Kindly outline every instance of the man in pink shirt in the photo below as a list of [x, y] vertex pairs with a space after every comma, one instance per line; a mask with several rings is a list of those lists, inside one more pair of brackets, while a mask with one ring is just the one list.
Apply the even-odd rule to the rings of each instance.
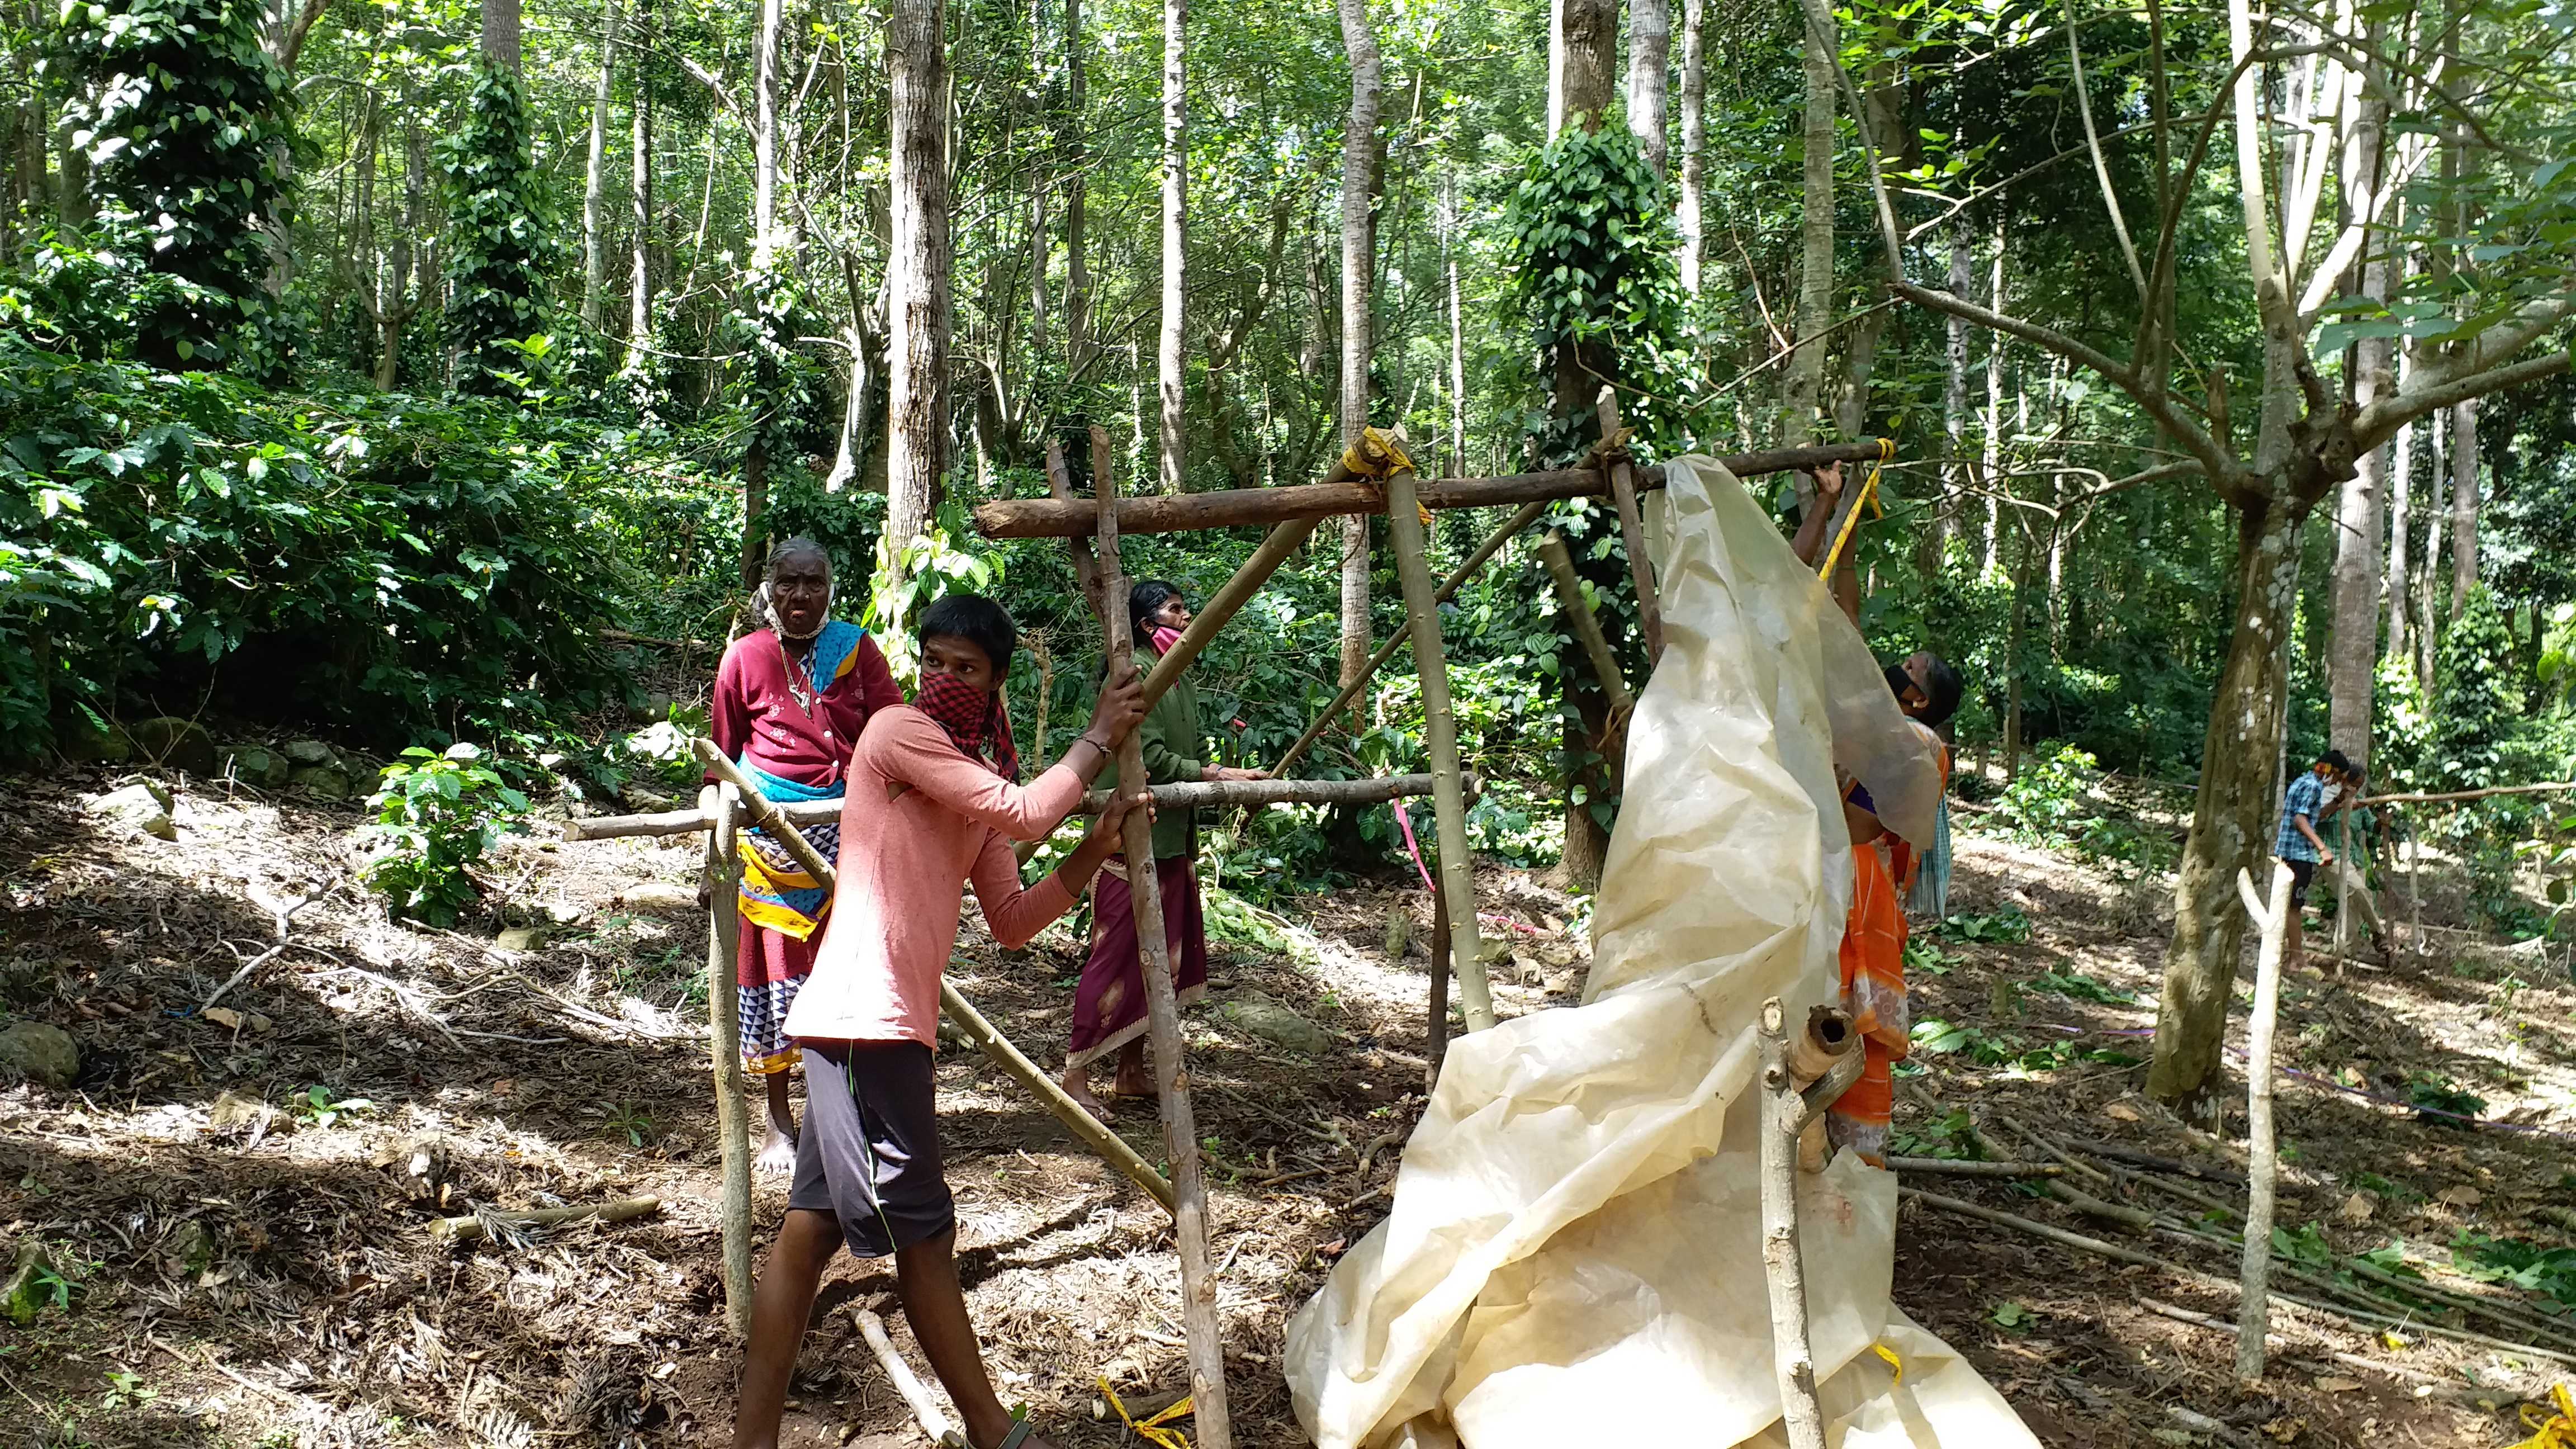
[[871, 714], [848, 766], [835, 902], [809, 979], [790, 1010], [786, 1029], [804, 1050], [809, 1099], [786, 1216], [758, 1287], [737, 1410], [735, 1449], [774, 1449], [788, 1383], [824, 1268], [839, 1245], [862, 1257], [895, 1257], [900, 1301], [923, 1350], [961, 1414], [973, 1449], [1051, 1449], [1024, 1421], [1015, 1423], [992, 1389], [964, 1303], [954, 1264], [955, 1216], [937, 1142], [933, 1064], [941, 973], [954, 947], [964, 887], [970, 880], [993, 937], [1020, 946], [1072, 906], [1118, 844], [1122, 815], [1139, 799], [1115, 798], [1062, 867], [1036, 886], [1023, 888], [1010, 842], [1044, 839], [1070, 812], [1144, 714], [1141, 683], [1132, 671], [1102, 693], [1089, 727], [1064, 760], [1023, 788], [1000, 696], [1017, 631], [1001, 606], [974, 595], [947, 595], [921, 618], [921, 680], [914, 702]]

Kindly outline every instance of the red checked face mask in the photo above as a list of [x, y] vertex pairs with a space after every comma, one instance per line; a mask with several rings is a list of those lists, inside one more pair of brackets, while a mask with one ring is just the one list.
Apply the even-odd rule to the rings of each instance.
[[1006, 780], [1017, 782], [1021, 772], [999, 691], [983, 691], [948, 673], [924, 670], [912, 704], [938, 723], [961, 752]]

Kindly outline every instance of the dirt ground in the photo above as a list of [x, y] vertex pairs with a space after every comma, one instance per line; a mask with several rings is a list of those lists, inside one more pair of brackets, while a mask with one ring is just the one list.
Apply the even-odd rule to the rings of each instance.
[[[511, 842], [487, 875], [503, 916], [451, 933], [393, 925], [355, 882], [357, 809], [183, 784], [174, 843], [120, 832], [81, 805], [125, 777], [76, 773], [0, 784], [0, 1004], [71, 1032], [83, 1056], [74, 1088], [0, 1084], [0, 1266], [42, 1261], [34, 1321], [0, 1325], [0, 1446], [671, 1445], [722, 1442], [737, 1354], [724, 1329], [696, 841]], [[2528, 1337], [2430, 1300], [2378, 1328], [2295, 1308], [2276, 1313], [2273, 1375], [2253, 1390], [2234, 1382], [2232, 1318], [2236, 1250], [2212, 1209], [2241, 1203], [2233, 1144], [2191, 1131], [2140, 1095], [2170, 888], [1978, 835], [1965, 815], [1951, 928], [1926, 935], [1913, 977], [1917, 1021], [1939, 1020], [1900, 1090], [1900, 1153], [2033, 1158], [2032, 1133], [2192, 1163], [2199, 1178], [2128, 1170], [2065, 1181], [2160, 1221], [2140, 1233], [1994, 1179], [1910, 1175], [1913, 1186], [2109, 1241], [2166, 1266], [2126, 1266], [1917, 1202], [1902, 1220], [1895, 1302], [1965, 1351], [2049, 1445], [2509, 1445], [2518, 1404], [2564, 1365], [2435, 1333]], [[2576, 1070], [2566, 961], [2437, 930], [2434, 951], [2291, 982], [2284, 1008], [2281, 1134], [2290, 1147], [2279, 1222], [2320, 1256], [2390, 1247], [2436, 1288], [2576, 1338], [2550, 1297], [2456, 1275], [2449, 1246], [2463, 1231], [2569, 1247]], [[1396, 876], [1324, 894], [1216, 955], [1213, 998], [1264, 992], [1327, 1030], [1317, 1052], [1275, 1046], [1203, 1006], [1188, 1023], [1199, 1130], [1207, 1144], [1238, 1443], [1301, 1444], [1277, 1361], [1285, 1320], [1375, 1221], [1423, 1095], [1425, 948], [1388, 957], [1391, 916], [1423, 924], [1422, 891]], [[1096, 1377], [1150, 1407], [1183, 1386], [1176, 1261], [1159, 1212], [970, 1049], [942, 1054], [939, 1103], [971, 1308], [1002, 1390], [1069, 1446], [1137, 1442], [1098, 1413]], [[874, 1306], [918, 1364], [883, 1268], [843, 1258], [828, 1279], [794, 1389], [791, 1444], [921, 1444], [849, 1314]], [[1080, 953], [1068, 923], [1016, 953], [968, 930], [954, 979], [1031, 1057], [1059, 1060]], [[1484, 872], [1484, 907], [1514, 922], [1497, 996], [1506, 1015], [1571, 1003], [1587, 956], [1572, 902], [1522, 873]], [[468, 1245], [432, 1240], [435, 1217], [652, 1196], [658, 1212]], [[2488, 1127], [2421, 1118], [2404, 1103], [2428, 1072], [2486, 1098]], [[315, 893], [274, 954], [209, 1012], [199, 1007], [242, 964], [279, 945], [270, 905]], [[1150, 1111], [1127, 1112], [1118, 1127], [1150, 1161], [1163, 1156]], [[764, 1240], [784, 1202], [783, 1181], [762, 1180], [755, 1211]]]

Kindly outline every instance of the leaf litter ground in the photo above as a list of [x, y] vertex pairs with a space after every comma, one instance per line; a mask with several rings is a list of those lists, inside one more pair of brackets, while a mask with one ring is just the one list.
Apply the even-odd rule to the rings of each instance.
[[[486, 881], [535, 941], [394, 927], [353, 883], [356, 813], [211, 787], [181, 790], [176, 843], [120, 834], [80, 806], [102, 776], [19, 782], [0, 844], [0, 984], [11, 1016], [69, 1030], [85, 1058], [74, 1088], [0, 1087], [0, 1248], [12, 1264], [40, 1254], [34, 1322], [0, 1330], [0, 1375], [36, 1445], [694, 1445], [728, 1431], [736, 1354], [723, 1329], [695, 841], [514, 842]], [[2576, 1132], [2576, 1063], [2565, 962], [2439, 932], [2435, 954], [2292, 984], [2284, 1000], [2284, 1096], [2284, 1233], [2318, 1273], [2356, 1253], [2557, 1329], [2555, 1298], [2453, 1269], [2462, 1233], [2563, 1250], [2576, 1205], [2557, 1132]], [[2401, 1327], [2393, 1338], [2313, 1313], [2278, 1314], [2273, 1377], [2252, 1390], [2234, 1384], [2232, 1334], [2187, 1320], [2232, 1320], [2234, 1301], [2187, 1273], [2125, 1267], [1920, 1206], [1903, 1217], [1896, 1302], [1966, 1351], [2051, 1445], [2512, 1443], [2513, 1409], [2555, 1366]], [[1283, 1324], [1376, 1219], [1422, 1097], [1425, 903], [1394, 874], [1319, 895], [1216, 953], [1214, 998], [1261, 991], [1327, 1030], [1320, 1054], [1279, 1047], [1205, 1008], [1189, 1021], [1197, 1110], [1209, 1157], [1239, 1442], [1300, 1443], [1278, 1366]], [[2023, 1131], [2230, 1170], [2235, 1148], [2186, 1128], [2140, 1096], [2168, 890], [2048, 853], [1964, 834], [1952, 929], [1926, 935], [1914, 977], [1917, 1020], [1936, 1020], [1897, 1120], [1913, 1152], [2031, 1156]], [[970, 1302], [1000, 1388], [1069, 1446], [1134, 1442], [1095, 1414], [1098, 1376], [1147, 1411], [1183, 1387], [1176, 1262], [1160, 1214], [969, 1049], [941, 1055], [941, 1110]], [[882, 1266], [842, 1259], [828, 1277], [794, 1390], [789, 1444], [919, 1444], [848, 1314], [875, 1306], [918, 1365]], [[1069, 922], [1018, 953], [966, 932], [959, 984], [1041, 1063], [1059, 1056], [1080, 949]], [[1522, 872], [1482, 877], [1485, 908], [1510, 919], [1496, 993], [1507, 1013], [1572, 1002], [1586, 962], [1566, 897]], [[2139, 1174], [2088, 1191], [2170, 1215], [2160, 1236], [2132, 1237], [2004, 1183], [1927, 1177], [1920, 1184], [2232, 1279], [2234, 1247], [2177, 1237], [2175, 1225], [2225, 1230]], [[434, 1217], [652, 1195], [658, 1215], [461, 1247], [429, 1239]], [[2450, 1126], [2328, 1086], [2404, 1101], [2432, 1078], [2487, 1099], [2486, 1116], [2540, 1131]], [[276, 956], [211, 1014], [196, 1005], [276, 937], [268, 907], [319, 890]], [[1150, 1109], [1135, 1103], [1118, 1126], [1150, 1160], [1162, 1156]], [[785, 1185], [763, 1180], [756, 1209], [765, 1242]], [[2413, 1322], [2498, 1330], [2430, 1302]], [[2223, 1181], [2167, 1178], [2224, 1204], [2239, 1194]], [[1413, 926], [1401, 960], [1387, 955], [1396, 915]]]

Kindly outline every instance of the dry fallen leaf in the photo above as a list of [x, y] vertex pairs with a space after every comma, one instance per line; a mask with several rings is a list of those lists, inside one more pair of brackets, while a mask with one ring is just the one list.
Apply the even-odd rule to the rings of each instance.
[[2104, 1115], [2116, 1121], [2134, 1123], [2141, 1120], [2140, 1114], [2134, 1109], [2122, 1103], [2113, 1103], [2104, 1109]]
[[2348, 1196], [2337, 1213], [2341, 1221], [2356, 1224], [2369, 1222], [2375, 1211], [2376, 1201], [2369, 1193], [2356, 1191]]
[[232, 1009], [223, 1007], [208, 1007], [203, 1010], [201, 1014], [205, 1020], [226, 1030], [238, 1032], [244, 1024], [244, 1018], [240, 1013]]
[[2330, 1393], [2348, 1393], [2363, 1390], [2367, 1386], [2360, 1381], [2341, 1377], [2328, 1376], [2316, 1378], [2313, 1386], [2320, 1391]]
[[2463, 1184], [2444, 1189], [2437, 1196], [2437, 1200], [2446, 1204], [2464, 1207], [2474, 1207], [2483, 1202], [2483, 1195], [2476, 1189]]

